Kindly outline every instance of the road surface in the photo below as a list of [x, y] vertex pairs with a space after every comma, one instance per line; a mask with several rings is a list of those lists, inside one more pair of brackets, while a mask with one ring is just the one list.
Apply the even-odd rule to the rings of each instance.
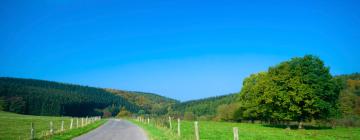
[[75, 138], [74, 140], [148, 140], [148, 139], [145, 133], [142, 129], [135, 125], [125, 120], [117, 119], [111, 119], [103, 125], [85, 134]]

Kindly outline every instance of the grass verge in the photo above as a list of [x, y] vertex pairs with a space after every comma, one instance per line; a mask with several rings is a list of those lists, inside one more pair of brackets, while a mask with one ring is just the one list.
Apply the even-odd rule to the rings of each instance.
[[103, 119], [101, 120], [96, 122], [80, 128], [70, 130], [63, 133], [59, 133], [55, 135], [54, 135], [49, 139], [54, 140], [69, 140], [75, 137], [79, 136], [88, 132], [100, 126], [106, 122], [108, 120]]
[[[233, 139], [233, 127], [238, 127], [239, 131], [239, 138], [243, 140], [301, 140], [305, 139], [318, 140], [356, 140], [360, 139], [360, 128], [348, 128], [340, 127], [332, 129], [313, 129], [291, 130], [287, 130], [283, 128], [268, 126], [260, 124], [240, 123], [222, 122], [204, 121], [200, 121], [199, 126], [200, 140], [228, 140]], [[177, 122], [172, 122], [172, 129], [157, 126], [152, 122], [149, 124], [139, 122], [135, 120], [130, 120], [134, 123], [138, 125], [144, 129], [148, 133], [152, 140], [194, 140], [194, 123], [189, 121], [181, 121], [181, 135], [179, 138], [177, 135]]]
[[[58, 132], [61, 128], [62, 121], [64, 121], [64, 130], [63, 136], [65, 133], [70, 140], [70, 135], [74, 135], [74, 137], [80, 135], [80, 132], [85, 133], [96, 127], [100, 125], [99, 123], [103, 123], [107, 120], [101, 120], [101, 122], [97, 121], [98, 122], [79, 128], [75, 128], [76, 124], [75, 119], [73, 125], [74, 129], [69, 130], [71, 119], [70, 117], [60, 117], [46, 116], [42, 116], [24, 115], [0, 111], [0, 140], [22, 140], [26, 139], [26, 140], [30, 139], [31, 122], [34, 124], [35, 138], [38, 139], [45, 139], [44, 134], [49, 131], [49, 125], [50, 121], [53, 122], [53, 126], [54, 132]], [[56, 137], [59, 134], [55, 134]], [[65, 139], [67, 138], [62, 138]]]
[[156, 126], [153, 124], [147, 125], [149, 124], [142, 123], [132, 119], [127, 119], [131, 122], [139, 126], [144, 129], [150, 139], [151, 140], [177, 140], [177, 138], [173, 133], [172, 131], [166, 128]]

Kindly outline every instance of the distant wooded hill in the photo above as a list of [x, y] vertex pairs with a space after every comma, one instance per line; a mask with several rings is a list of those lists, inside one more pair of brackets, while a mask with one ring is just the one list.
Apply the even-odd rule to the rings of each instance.
[[341, 89], [339, 95], [339, 109], [343, 117], [355, 117], [360, 120], [360, 73], [354, 73], [354, 74], [334, 76], [336, 77], [334, 77], [340, 86]]
[[173, 99], [159, 95], [153, 93], [149, 93], [133, 91], [127, 91], [112, 89], [106, 89], [106, 91], [122, 96], [130, 102], [138, 106], [144, 110], [144, 112], [142, 113], [140, 112], [139, 114], [147, 113], [159, 115], [162, 115], [167, 113], [167, 108], [176, 104], [181, 103], [177, 100]]
[[121, 96], [115, 95], [103, 89], [99, 88], [54, 82], [30, 79], [8, 78], [0, 78], [0, 104], [1, 110], [25, 114], [40, 115], [45, 115], [60, 116], [58, 115], [74, 116], [100, 115], [104, 113], [110, 115], [109, 113], [115, 114], [120, 107], [123, 106], [128, 110], [132, 112], [138, 112], [141, 108], [135, 104], [131, 103]]
[[238, 94], [229, 94], [227, 95], [218, 96], [214, 97], [210, 97], [202, 99], [194, 100], [183, 102], [179, 104], [174, 105], [172, 109], [170, 111], [169, 109], [169, 114], [182, 116], [183, 114], [185, 118], [190, 120], [193, 119], [197, 118], [206, 120], [214, 118], [217, 112], [217, 108], [222, 105], [232, 104], [232, 103], [236, 102]]
[[[194, 119], [200, 119], [207, 120], [211, 119], [222, 120], [234, 120], [233, 116], [238, 107], [239, 101], [239, 93], [182, 102], [156, 94], [140, 92], [98, 88], [40, 80], [13, 78], [0, 78], [0, 110], [2, 110], [24, 114], [66, 116], [81, 116], [100, 115], [113, 116], [117, 114], [122, 106], [132, 113], [140, 115], [146, 114], [159, 115], [168, 115], [182, 117], [189, 120]], [[360, 73], [345, 75], [339, 75], [333, 77], [340, 89], [338, 104], [340, 115], [345, 117], [360, 116]]]
[[0, 77], [0, 110], [3, 110], [22, 114], [43, 115], [47, 115], [58, 116], [62, 115], [67, 116], [85, 116], [94, 115], [115, 116], [119, 111], [121, 107], [125, 107], [129, 112], [140, 114], [156, 114], [161, 115], [167, 113], [167, 108], [175, 104], [179, 103], [179, 101], [152, 93], [119, 90], [98, 88], [93, 87], [70, 84], [40, 80], [3, 77]]

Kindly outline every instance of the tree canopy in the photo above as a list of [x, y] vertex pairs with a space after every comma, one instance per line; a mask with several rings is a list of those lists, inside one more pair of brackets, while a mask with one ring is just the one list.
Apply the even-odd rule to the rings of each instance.
[[283, 62], [278, 65], [269, 68], [267, 72], [263, 72], [256, 74], [254, 74], [244, 80], [242, 89], [239, 96], [240, 102], [240, 107], [237, 114], [239, 114], [238, 119], [255, 119], [277, 121], [302, 121], [314, 119], [323, 119], [328, 118], [336, 112], [339, 89], [329, 72], [329, 68], [324, 65], [323, 61], [316, 57], [311, 55], [307, 55], [303, 57], [297, 57], [287, 61]]

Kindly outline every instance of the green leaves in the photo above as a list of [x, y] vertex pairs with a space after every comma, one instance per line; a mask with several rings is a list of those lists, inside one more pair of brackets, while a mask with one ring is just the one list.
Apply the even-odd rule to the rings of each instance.
[[270, 67], [268, 71], [252, 75], [244, 80], [242, 89], [240, 95], [240, 103], [242, 107], [241, 109], [242, 113], [237, 113], [243, 115], [242, 118], [247, 119], [266, 119], [271, 118], [274, 120], [282, 120], [284, 121], [295, 120], [299, 121], [315, 119], [321, 119], [331, 117], [331, 111], [336, 107], [335, 103], [338, 98], [335, 87], [336, 85], [329, 72], [329, 68], [324, 66], [324, 63], [317, 57], [311, 55], [307, 55], [303, 57], [297, 57], [279, 64], [274, 67]]

